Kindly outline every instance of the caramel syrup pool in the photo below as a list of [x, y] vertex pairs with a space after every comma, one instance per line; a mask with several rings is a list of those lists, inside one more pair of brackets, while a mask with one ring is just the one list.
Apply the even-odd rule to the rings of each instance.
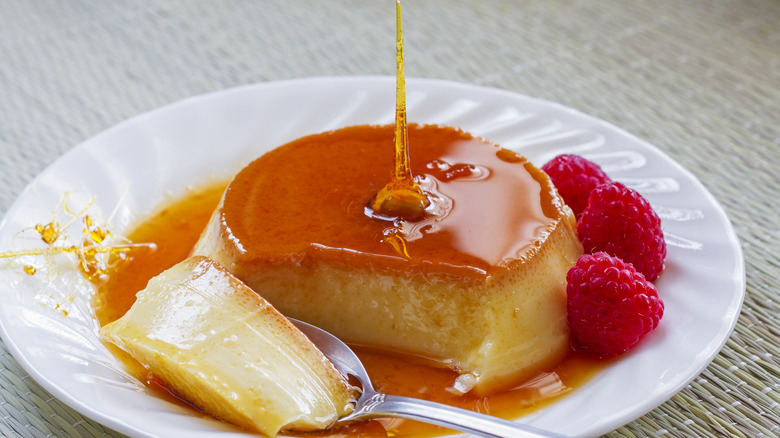
[[[446, 390], [454, 381], [456, 374], [450, 370], [433, 368], [416, 362], [411, 358], [397, 356], [387, 352], [358, 349], [358, 353], [368, 371], [377, 390], [388, 393], [432, 400], [508, 419], [515, 419], [553, 403], [585, 383], [610, 363], [572, 352], [557, 366], [513, 388], [482, 397], [453, 395]], [[109, 273], [105, 282], [98, 287], [96, 310], [99, 323], [104, 325], [121, 317], [134, 303], [136, 293], [144, 288], [149, 279], [186, 258], [217, 205], [226, 185], [219, 185], [190, 193], [183, 199], [171, 203], [133, 230], [129, 236], [132, 242], [157, 244], [156, 252], [140, 251], [131, 253], [128, 262], [121, 264]], [[445, 435], [451, 432], [439, 427], [402, 419], [381, 419], [348, 426], [329, 431], [304, 435], [328, 437], [411, 437]], [[153, 395], [180, 405], [190, 406], [168, 390], [163, 382], [151, 375], [139, 364], [118, 349], [111, 349], [131, 373], [145, 383]]]

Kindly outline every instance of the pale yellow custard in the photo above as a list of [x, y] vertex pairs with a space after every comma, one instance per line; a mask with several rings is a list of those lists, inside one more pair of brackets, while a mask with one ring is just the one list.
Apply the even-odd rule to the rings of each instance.
[[392, 126], [360, 126], [305, 137], [271, 151], [242, 170], [230, 184], [193, 252], [217, 260], [286, 315], [316, 324], [350, 343], [410, 354], [462, 373], [451, 389], [455, 391], [485, 393], [517, 383], [555, 365], [567, 354], [569, 343], [565, 301], [565, 273], [583, 251], [576, 235], [576, 222], [546, 174], [519, 155], [450, 127], [411, 125], [408, 138], [414, 149], [412, 172], [434, 202], [421, 220], [388, 222], [367, 216], [366, 206], [385, 183], [391, 166]]
[[351, 412], [356, 395], [355, 390], [318, 349], [300, 331], [263, 299], [212, 260], [204, 257], [193, 257], [179, 263], [150, 280], [148, 286], [138, 294], [135, 303], [123, 317], [101, 328], [100, 334], [104, 339], [117, 345], [159, 377], [180, 396], [209, 414], [250, 430], [274, 437], [280, 430], [320, 430], [332, 425], [338, 418]]

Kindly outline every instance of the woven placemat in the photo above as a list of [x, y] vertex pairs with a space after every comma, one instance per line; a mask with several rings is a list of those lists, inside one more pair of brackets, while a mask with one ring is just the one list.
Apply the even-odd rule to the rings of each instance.
[[[725, 209], [744, 247], [748, 292], [734, 334], [711, 365], [682, 391], [655, 410], [608, 435], [614, 437], [673, 436], [780, 436], [780, 309], [777, 283], [780, 278], [779, 183], [776, 171], [780, 166], [780, 3], [772, 0], [666, 0], [492, 1], [405, 0], [406, 75], [487, 85], [562, 103], [615, 124], [658, 147], [697, 176]], [[393, 74], [394, 64], [385, 54], [392, 49], [393, 16], [386, 2], [278, 0], [255, 1], [151, 0], [128, 2], [35, 0], [3, 0], [0, 4], [0, 213], [5, 212], [24, 186], [48, 164], [79, 142], [133, 115], [193, 95], [255, 82], [313, 76]], [[0, 353], [0, 434], [9, 437], [75, 437], [120, 436], [63, 405], [32, 380], [2, 346]]]

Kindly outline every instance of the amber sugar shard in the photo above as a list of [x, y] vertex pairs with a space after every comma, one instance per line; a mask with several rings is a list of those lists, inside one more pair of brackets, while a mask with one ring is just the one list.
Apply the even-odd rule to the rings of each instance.
[[558, 362], [568, 352], [568, 329], [566, 320], [565, 273], [583, 251], [576, 237], [576, 221], [545, 173], [515, 153], [450, 127], [409, 125], [409, 142], [412, 146], [412, 173], [431, 202], [420, 220], [381, 220], [370, 216], [367, 206], [386, 182], [392, 165], [393, 126], [355, 126], [302, 138], [267, 153], [241, 171], [230, 184], [194, 252], [214, 258], [288, 316], [313, 323], [352, 343], [414, 355], [430, 362], [455, 369], [463, 376], [454, 383], [454, 390], [484, 393], [516, 383]]
[[250, 430], [273, 436], [280, 430], [319, 430], [327, 427], [351, 411], [355, 395], [353, 389], [319, 350], [294, 326], [268, 303], [213, 261], [204, 257], [193, 257], [178, 264], [151, 280], [126, 315], [101, 329], [100, 336], [123, 349], [158, 376], [185, 399], [212, 415]]

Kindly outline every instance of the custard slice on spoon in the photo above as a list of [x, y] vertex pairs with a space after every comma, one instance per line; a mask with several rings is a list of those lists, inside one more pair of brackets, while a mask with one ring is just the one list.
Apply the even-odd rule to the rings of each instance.
[[179, 263], [151, 280], [146, 288], [137, 294], [137, 301], [123, 317], [99, 330], [102, 337], [120, 347], [168, 384], [178, 394], [209, 414], [247, 429], [274, 436], [281, 430], [317, 430], [326, 428], [353, 409], [356, 391], [312, 342], [272, 306], [211, 259], [196, 256]]

